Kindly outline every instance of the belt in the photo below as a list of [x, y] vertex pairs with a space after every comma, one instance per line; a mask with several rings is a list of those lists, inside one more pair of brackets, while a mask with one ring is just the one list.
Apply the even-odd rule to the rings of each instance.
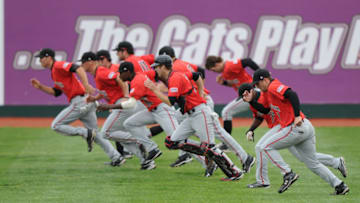
[[86, 95], [84, 94], [80, 94], [82, 95], [74, 95], [70, 100], [70, 101], [76, 97], [78, 96], [83, 97]]
[[157, 110], [157, 106], [155, 107], [151, 110], [151, 112], [155, 112]]

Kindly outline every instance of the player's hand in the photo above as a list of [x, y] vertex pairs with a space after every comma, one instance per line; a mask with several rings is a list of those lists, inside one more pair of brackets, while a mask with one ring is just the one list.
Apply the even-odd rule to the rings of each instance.
[[252, 131], [248, 131], [246, 134], [247, 140], [250, 141], [254, 142], [254, 132]]
[[87, 104], [88, 103], [97, 101], [95, 100], [97, 99], [93, 96], [89, 95], [86, 99]]
[[153, 91], [157, 89], [157, 87], [155, 83], [148, 79], [148, 81], [147, 79], [144, 83], [145, 87], [146, 87]]
[[39, 89], [41, 85], [40, 81], [34, 78], [33, 77], [30, 81], [32, 86], [37, 89]]
[[221, 85], [224, 83], [224, 79], [223, 79], [222, 75], [218, 75], [216, 78], [216, 82]]
[[248, 90], [244, 91], [244, 92], [242, 96], [243, 100], [246, 102], [251, 102], [253, 93], [253, 89], [251, 89], [250, 92]]
[[295, 117], [294, 121], [294, 125], [297, 126], [301, 126], [303, 122], [303, 120], [301, 116], [296, 116], [298, 117]]
[[108, 104], [99, 104], [97, 107], [97, 111], [105, 111], [111, 109], [111, 106]]
[[94, 88], [89, 84], [85, 86], [85, 91], [86, 93], [91, 95], [95, 93], [96, 91], [96, 89]]

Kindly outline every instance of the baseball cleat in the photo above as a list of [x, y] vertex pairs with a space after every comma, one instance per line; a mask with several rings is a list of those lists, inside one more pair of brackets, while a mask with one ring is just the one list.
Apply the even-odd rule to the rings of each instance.
[[240, 171], [237, 175], [230, 177], [221, 178], [221, 181], [234, 181], [239, 180], [243, 177], [244, 173]]
[[256, 182], [252, 184], [248, 184], [247, 187], [248, 188], [268, 188], [271, 186], [268, 184], [263, 184]]
[[111, 162], [110, 165], [114, 167], [119, 167], [125, 163], [126, 161], [127, 160], [123, 157], [118, 157], [120, 158], [116, 160]]
[[254, 164], [256, 159], [250, 155], [248, 153], [248, 156], [244, 164], [243, 165], [243, 170], [245, 173], [249, 173], [251, 168]]
[[148, 163], [154, 160], [163, 154], [162, 153], [158, 148], [155, 149], [150, 151], [145, 161], [144, 162], [144, 163]]
[[172, 167], [178, 167], [183, 165], [192, 161], [193, 159], [189, 153], [186, 153], [182, 155], [178, 157], [178, 159], [173, 163], [169, 165]]
[[205, 172], [204, 176], [207, 177], [208, 177], [212, 176], [215, 171], [216, 171], [217, 167], [216, 163], [214, 161], [210, 161], [212, 162], [209, 162], [209, 164], [206, 169]]
[[280, 188], [279, 188], [278, 192], [281, 193], [285, 192], [299, 177], [300, 176], [295, 173], [291, 171], [291, 172], [285, 174], [284, 177], [284, 181]]
[[87, 138], [86, 138], [88, 146], [88, 152], [91, 152], [93, 148], [93, 143], [95, 139], [96, 135], [96, 130], [94, 130], [88, 129]]
[[346, 179], [347, 175], [347, 169], [345, 163], [345, 161], [343, 157], [340, 157], [340, 163], [338, 169], [341, 173], [343, 177], [345, 177]]
[[151, 170], [156, 168], [156, 165], [154, 161], [150, 161], [149, 163], [145, 163], [141, 164], [141, 168], [139, 169], [144, 170]]
[[335, 191], [334, 195], [344, 195], [348, 193], [350, 189], [349, 188], [344, 182], [340, 182], [342, 183], [340, 184], [339, 185], [335, 187]]

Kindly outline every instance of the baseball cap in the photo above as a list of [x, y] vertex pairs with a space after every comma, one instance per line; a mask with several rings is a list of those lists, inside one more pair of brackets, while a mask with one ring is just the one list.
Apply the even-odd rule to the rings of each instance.
[[170, 56], [166, 55], [160, 55], [156, 57], [154, 63], [150, 66], [153, 68], [158, 67], [156, 66], [164, 65], [169, 68], [172, 66], [172, 58], [171, 60]]
[[239, 87], [238, 92], [238, 100], [241, 99], [242, 99], [243, 94], [245, 91], [249, 91], [249, 93], [252, 88], [253, 90], [253, 85], [249, 83], [244, 83]]
[[35, 57], [39, 57], [41, 58], [45, 57], [50, 56], [54, 58], [55, 57], [55, 53], [54, 50], [53, 50], [49, 48], [44, 48], [36, 55], [35, 56]]
[[119, 43], [115, 49], [113, 49], [113, 51], [128, 50], [126, 51], [130, 54], [134, 54], [134, 50], [133, 46], [130, 42], [126, 41], [123, 41]]
[[159, 55], [167, 55], [171, 57], [172, 58], [176, 57], [175, 56], [175, 52], [173, 48], [169, 46], [166, 46], [162, 47], [159, 51]]
[[82, 61], [80, 62], [84, 63], [88, 61], [93, 61], [97, 60], [97, 58], [95, 54], [96, 53], [90, 52], [85, 52], [82, 56], [80, 60], [77, 61]]
[[110, 61], [111, 61], [111, 57], [109, 51], [105, 50], [99, 50], [96, 54], [97, 59], [101, 59], [105, 58], [109, 60]]
[[270, 78], [270, 72], [268, 70], [264, 69], [259, 69], [255, 71], [253, 75], [253, 81], [252, 83], [253, 85], [257, 84], [257, 83], [265, 78]]
[[120, 65], [119, 70], [120, 73], [128, 71], [133, 72], [134, 72], [134, 67], [132, 63], [130, 62], [124, 61], [126, 62], [122, 62]]

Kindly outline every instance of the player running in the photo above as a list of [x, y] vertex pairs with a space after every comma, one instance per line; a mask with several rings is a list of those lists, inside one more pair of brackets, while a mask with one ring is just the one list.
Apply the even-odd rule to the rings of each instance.
[[[150, 170], [154, 168], [154, 164], [145, 163], [146, 156], [146, 152], [158, 149], [158, 146], [151, 140], [147, 137], [150, 133], [149, 129], [145, 126], [139, 127], [138, 131], [142, 131], [142, 134], [130, 134], [123, 125], [123, 122], [129, 117], [138, 111], [138, 109], [134, 108], [132, 109], [121, 109], [123, 110], [116, 109], [112, 111], [105, 121], [99, 136], [102, 136], [108, 139], [120, 142], [132, 153], [136, 155], [140, 160], [142, 170]], [[86, 71], [93, 75], [95, 79], [96, 86], [99, 90], [99, 94], [94, 97], [90, 96], [87, 101], [92, 102], [104, 98], [110, 104], [120, 103], [128, 99], [128, 85], [121, 80], [118, 72], [113, 72], [108, 68], [99, 65], [96, 55], [91, 52], [85, 52], [82, 57], [82, 65]], [[124, 160], [122, 160], [118, 165], [122, 164]], [[112, 163], [113, 165], [118, 163]]]
[[[42, 67], [50, 69], [52, 79], [55, 84], [53, 88], [42, 84], [35, 78], [31, 79], [32, 86], [46, 93], [57, 97], [64, 93], [67, 97], [70, 104], [57, 115], [51, 124], [51, 128], [55, 131], [68, 136], [81, 136], [87, 141], [88, 147], [88, 151], [91, 152], [93, 147], [93, 141], [100, 145], [112, 161], [115, 162], [122, 159], [121, 155], [115, 150], [111, 143], [100, 136], [96, 136], [97, 128], [97, 119], [95, 111], [96, 110], [95, 103], [87, 104], [85, 94], [91, 94], [95, 92], [95, 89], [89, 84], [84, 68], [70, 62], [60, 61], [55, 61], [55, 52], [51, 49], [44, 47], [36, 57], [39, 57]], [[69, 124], [77, 120], [81, 120], [86, 127], [74, 127]], [[75, 74], [79, 77], [80, 81], [76, 78]]]
[[[282, 193], [288, 189], [298, 178], [299, 176], [291, 170], [290, 166], [284, 161], [278, 151], [278, 150], [286, 148], [293, 147], [298, 154], [298, 159], [305, 163], [306, 166], [313, 172], [318, 175], [336, 189], [335, 190], [335, 195], [343, 195], [349, 192], [348, 186], [338, 178], [326, 167], [317, 159], [316, 149], [315, 144], [316, 140], [314, 128], [309, 120], [305, 118], [304, 114], [300, 110], [300, 104], [298, 96], [293, 90], [276, 79], [273, 79], [268, 70], [260, 69], [254, 72], [253, 83], [261, 90], [264, 95], [264, 99], [269, 102], [269, 109], [256, 102], [252, 102], [252, 106], [262, 113], [267, 114], [271, 111], [271, 115], [277, 119], [280, 125], [279, 130], [270, 132], [260, 145], [259, 153], [265, 154], [281, 171], [284, 175], [284, 181], [278, 192]], [[245, 99], [249, 101], [251, 99]]]
[[[246, 83], [251, 83], [252, 78], [245, 70], [246, 67], [250, 67], [250, 68], [255, 71], [260, 68], [252, 59], [248, 58], [240, 60], [240, 59], [235, 62], [231, 61], [224, 61], [221, 57], [213, 56], [208, 56], [206, 60], [206, 69], [216, 72], [221, 74], [216, 77], [216, 82], [221, 85], [232, 87], [237, 91], [241, 84]], [[223, 108], [221, 115], [223, 122], [224, 129], [231, 135], [232, 131], [232, 119], [235, 114], [240, 113], [244, 111], [249, 109], [249, 104], [240, 99], [235, 98]], [[220, 148], [224, 150], [228, 149], [228, 146], [223, 144]]]
[[[179, 149], [200, 155], [205, 156], [210, 162], [214, 161], [227, 177], [222, 180], [228, 181], [237, 180], [241, 178], [243, 174], [231, 161], [224, 152], [215, 147], [214, 136], [214, 122], [209, 109], [204, 98], [203, 83], [199, 73], [185, 73], [172, 71], [172, 59], [166, 55], [160, 55], [155, 59], [155, 63], [152, 65], [161, 81], [162, 81], [169, 87], [168, 96], [165, 96], [156, 86], [152, 81], [148, 80], [145, 84], [149, 88], [165, 103], [172, 106], [177, 103], [183, 114], [187, 113], [187, 116], [178, 127], [173, 134], [167, 136], [165, 143], [169, 149]], [[200, 138], [200, 143], [187, 139], [187, 138], [195, 133]], [[198, 88], [194, 88], [193, 84], [189, 81], [195, 80]]]

